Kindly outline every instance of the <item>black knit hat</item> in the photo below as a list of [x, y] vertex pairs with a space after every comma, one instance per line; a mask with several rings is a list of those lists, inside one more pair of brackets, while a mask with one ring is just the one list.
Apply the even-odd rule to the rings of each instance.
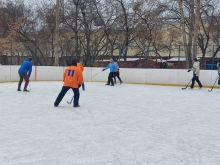
[[76, 66], [77, 66], [77, 64], [76, 60], [73, 59], [71, 63], [71, 65]]
[[192, 59], [197, 62], [199, 60], [196, 58]]
[[29, 57], [28, 60], [31, 61], [32, 61], [32, 57]]

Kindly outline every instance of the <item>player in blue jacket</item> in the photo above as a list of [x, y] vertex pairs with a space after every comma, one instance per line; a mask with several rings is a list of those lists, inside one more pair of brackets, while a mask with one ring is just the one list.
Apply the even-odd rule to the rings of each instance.
[[24, 78], [25, 82], [25, 83], [23, 91], [25, 92], [29, 92], [29, 90], [27, 90], [27, 87], [29, 83], [29, 77], [31, 76], [32, 68], [32, 58], [28, 58], [27, 60], [23, 61], [23, 62], [20, 67], [18, 71], [18, 72], [20, 79], [20, 80], [18, 84], [18, 89], [16, 90], [21, 91], [21, 85]]
[[[114, 62], [112, 58], [111, 57], [110, 62], [107, 67], [105, 67], [102, 71], [106, 70], [106, 69], [110, 68], [110, 72], [108, 77], [108, 81], [106, 85], [115, 86], [114, 85], [113, 78], [115, 74], [117, 69], [119, 68], [117, 64]], [[110, 84], [111, 82], [111, 85]]]

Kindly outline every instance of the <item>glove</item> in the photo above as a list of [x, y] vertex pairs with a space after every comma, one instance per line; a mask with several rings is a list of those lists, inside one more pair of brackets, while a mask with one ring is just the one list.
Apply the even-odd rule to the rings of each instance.
[[78, 88], [82, 87], [81, 86], [81, 84], [78, 84]]
[[105, 69], [102, 69], [103, 72]]
[[192, 71], [190, 70], [186, 71], [188, 72]]

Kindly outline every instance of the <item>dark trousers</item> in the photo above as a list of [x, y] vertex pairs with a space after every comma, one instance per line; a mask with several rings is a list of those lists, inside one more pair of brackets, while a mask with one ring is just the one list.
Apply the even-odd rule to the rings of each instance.
[[83, 81], [82, 85], [82, 89], [85, 90], [85, 85]]
[[193, 76], [192, 81], [192, 83], [190, 87], [193, 88], [194, 88], [195, 80], [197, 82], [200, 88], [203, 87], [200, 81], [198, 76]]
[[115, 72], [110, 72], [108, 77], [108, 81], [107, 84], [109, 85], [111, 82], [111, 85], [114, 85], [113, 78], [115, 74]]
[[29, 79], [28, 75], [24, 73], [20, 73], [18, 72], [20, 79], [19, 83], [18, 84], [18, 89], [22, 88], [21, 87], [21, 85], [23, 81], [24, 78], [25, 82], [24, 90], [26, 90], [29, 83]]
[[116, 84], [116, 76], [118, 78], [121, 83], [122, 81], [119, 75], [119, 72], [115, 72], [114, 81]]
[[54, 101], [54, 106], [58, 106], [59, 104], [62, 100], [66, 93], [69, 89], [72, 89], [74, 94], [74, 104], [73, 105], [74, 107], [78, 105], [79, 103], [78, 104], [80, 95], [79, 91], [79, 88], [74, 88], [63, 86], [58, 96], [57, 97], [55, 103]]

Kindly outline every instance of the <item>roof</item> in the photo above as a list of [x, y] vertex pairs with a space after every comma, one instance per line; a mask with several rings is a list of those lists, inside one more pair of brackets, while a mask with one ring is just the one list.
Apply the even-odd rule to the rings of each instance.
[[167, 62], [181, 61], [186, 61], [186, 58], [184, 57], [173, 57], [167, 60]]
[[[169, 59], [168, 58], [167, 62], [171, 62], [180, 61], [186, 61], [186, 58], [184, 57], [173, 57]], [[196, 58], [199, 60], [201, 58]]]

